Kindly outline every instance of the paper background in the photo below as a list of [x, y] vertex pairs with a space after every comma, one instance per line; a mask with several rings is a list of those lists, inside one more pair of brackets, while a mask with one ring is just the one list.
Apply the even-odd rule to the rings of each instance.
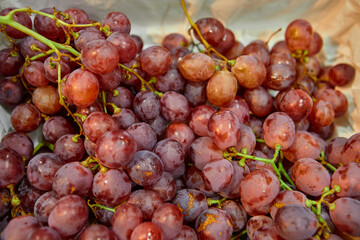
[[[239, 41], [246, 45], [256, 39], [266, 40], [270, 34], [280, 28], [284, 29], [270, 41], [270, 47], [278, 40], [283, 40], [286, 27], [291, 21], [297, 18], [303, 18], [310, 21], [315, 31], [319, 32], [324, 40], [324, 48], [318, 57], [322, 64], [328, 65], [343, 62], [353, 65], [356, 69], [356, 76], [353, 83], [338, 89], [345, 93], [349, 101], [349, 113], [335, 121], [337, 127], [336, 136], [349, 137], [356, 132], [360, 132], [360, 13], [360, 0], [321, 0], [317, 1], [309, 0], [256, 0], [187, 0], [187, 6], [190, 14], [195, 22], [199, 18], [213, 16], [222, 21], [225, 26], [233, 31]], [[84, 9], [91, 19], [99, 21], [110, 11], [120, 11], [125, 13], [129, 18], [132, 24], [131, 34], [140, 35], [145, 43], [145, 47], [155, 44], [159, 44], [165, 35], [172, 32], [179, 32], [185, 35], [189, 25], [183, 13], [179, 0], [73, 0], [51, 1], [43, 0], [24, 1], [14, 0], [0, 0], [0, 9], [11, 7], [24, 7], [29, 6], [37, 10], [47, 7], [55, 7], [60, 10], [65, 10], [72, 7], [76, 7]], [[12, 130], [9, 118], [9, 112], [0, 107], [0, 137]], [[5, 47], [6, 41], [0, 36], [0, 48]], [[36, 139], [41, 133], [30, 134]]]

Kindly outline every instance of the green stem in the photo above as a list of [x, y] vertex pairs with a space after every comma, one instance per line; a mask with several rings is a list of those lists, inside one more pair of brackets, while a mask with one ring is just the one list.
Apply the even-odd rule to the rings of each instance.
[[334, 172], [338, 169], [329, 163], [325, 163], [324, 166]]
[[296, 187], [294, 183], [285, 170], [282, 163], [283, 159], [282, 157], [281, 157], [278, 164], [279, 167], [278, 168], [280, 172], [287, 180], [293, 187]]
[[218, 200], [209, 198], [208, 199], [207, 197], [207, 202], [208, 206], [210, 206], [214, 204], [217, 204], [220, 208], [221, 206], [221, 204], [228, 199], [224, 198]]
[[265, 143], [265, 140], [263, 139], [256, 139], [257, 142], [261, 143]]
[[42, 147], [46, 147], [49, 148], [52, 152], [54, 149], [54, 145], [46, 141], [42, 141], [34, 148], [33, 155], [35, 155]]
[[101, 91], [102, 100], [103, 104], [104, 111], [107, 115], [107, 107], [106, 98], [106, 94], [104, 90]]
[[242, 232], [230, 238], [232, 239], [229, 240], [235, 240], [240, 239], [240, 237], [246, 234], [247, 234], [247, 230], [243, 230]]

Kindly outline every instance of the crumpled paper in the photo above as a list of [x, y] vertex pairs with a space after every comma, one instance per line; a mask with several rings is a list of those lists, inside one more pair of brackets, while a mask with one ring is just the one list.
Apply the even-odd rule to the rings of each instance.
[[[277, 0], [186, 0], [188, 10], [194, 21], [202, 17], [216, 17], [228, 28], [234, 32], [238, 40], [245, 45], [256, 39], [260, 39], [266, 41], [269, 36], [278, 29], [282, 27], [282, 31], [273, 37], [270, 42], [270, 47], [279, 40], [283, 40], [286, 27], [293, 19], [302, 18], [310, 21], [315, 31], [320, 33], [324, 41], [324, 46], [318, 58], [323, 65], [333, 65], [341, 62], [348, 63], [355, 67], [357, 73], [353, 82], [338, 89], [346, 95], [349, 101], [349, 110], [346, 115], [335, 120], [337, 126], [335, 136], [349, 137], [353, 134], [360, 131], [360, 45], [358, 41], [360, 37], [360, 0], [291, 0], [287, 1]], [[61, 11], [71, 7], [80, 8], [86, 11], [91, 19], [99, 21], [110, 11], [123, 11], [130, 19], [132, 26], [131, 33], [141, 36], [144, 41], [146, 47], [155, 44], [160, 44], [165, 35], [172, 32], [178, 32], [186, 35], [190, 25], [185, 17], [179, 0], [80, 0], [74, 1], [64, 0], [60, 1], [52, 0], [34, 0], [30, 1], [18, 0], [0, 0], [0, 8], [15, 7], [19, 8], [28, 6], [37, 10], [48, 7], [55, 7]], [[0, 107], [0, 134], [1, 138], [8, 132], [13, 130], [10, 121], [10, 111]], [[36, 143], [42, 134], [38, 132], [30, 134]], [[7, 44], [4, 38], [0, 36], [0, 48], [4, 48]]]

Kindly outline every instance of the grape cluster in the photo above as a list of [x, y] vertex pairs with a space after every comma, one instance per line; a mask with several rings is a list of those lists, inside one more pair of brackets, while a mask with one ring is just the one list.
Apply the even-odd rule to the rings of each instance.
[[[339, 239], [360, 236], [360, 132], [348, 138], [337, 137], [327, 143], [334, 130], [334, 119], [348, 113], [348, 98], [335, 87], [351, 84], [356, 73], [351, 65], [343, 63], [332, 66], [322, 66], [316, 56], [322, 49], [322, 38], [305, 19], [297, 19], [290, 23], [285, 32], [285, 40], [275, 43], [271, 49], [268, 43], [257, 39], [245, 46], [216, 18], [202, 18], [193, 23], [182, 0], [183, 9], [191, 25], [190, 38], [178, 33], [165, 35], [162, 44], [143, 49], [142, 38], [131, 34], [131, 23], [125, 13], [115, 11], [108, 13], [99, 23], [90, 19], [85, 11], [73, 7], [64, 11], [48, 8], [42, 10], [7, 8], [0, 11], [1, 30], [10, 43], [10, 47], [0, 51], [0, 104], [11, 112], [11, 123], [14, 130], [3, 137], [0, 143], [0, 228], [2, 240], [69, 239], [137, 240], [274, 239], [300, 240], [311, 239]], [[43, 139], [36, 147], [28, 134], [40, 128]], [[28, 15], [35, 14], [34, 22]]]

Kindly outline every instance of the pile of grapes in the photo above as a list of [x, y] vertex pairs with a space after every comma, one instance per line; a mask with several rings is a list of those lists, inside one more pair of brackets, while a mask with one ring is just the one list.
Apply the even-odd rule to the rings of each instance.
[[[7, 8], [0, 12], [1, 31], [9, 41], [9, 48], [0, 50], [0, 102], [11, 114], [11, 123], [14, 130], [3, 137], [0, 144], [0, 227], [2, 240], [69, 239], [136, 240], [285, 239], [290, 240], [313, 239], [354, 239], [360, 236], [360, 133], [355, 134], [348, 139], [339, 137], [329, 140], [334, 130], [333, 118], [344, 115], [348, 109], [348, 99], [335, 87], [350, 84], [355, 76], [354, 68], [346, 63], [323, 67], [315, 55], [322, 50], [322, 38], [306, 20], [298, 19], [290, 23], [285, 32], [285, 40], [277, 42], [271, 49], [265, 41], [257, 40], [245, 46], [235, 39], [234, 33], [215, 18], [203, 18], [193, 22], [182, 0], [182, 6], [191, 26], [187, 37], [177, 33], [167, 35], [160, 46], [152, 46], [144, 49], [141, 37], [131, 34], [131, 23], [123, 12], [110, 12], [99, 22], [91, 21], [83, 10], [72, 8], [62, 11], [47, 8], [40, 10]], [[28, 134], [42, 128], [42, 141], [35, 147]]]

